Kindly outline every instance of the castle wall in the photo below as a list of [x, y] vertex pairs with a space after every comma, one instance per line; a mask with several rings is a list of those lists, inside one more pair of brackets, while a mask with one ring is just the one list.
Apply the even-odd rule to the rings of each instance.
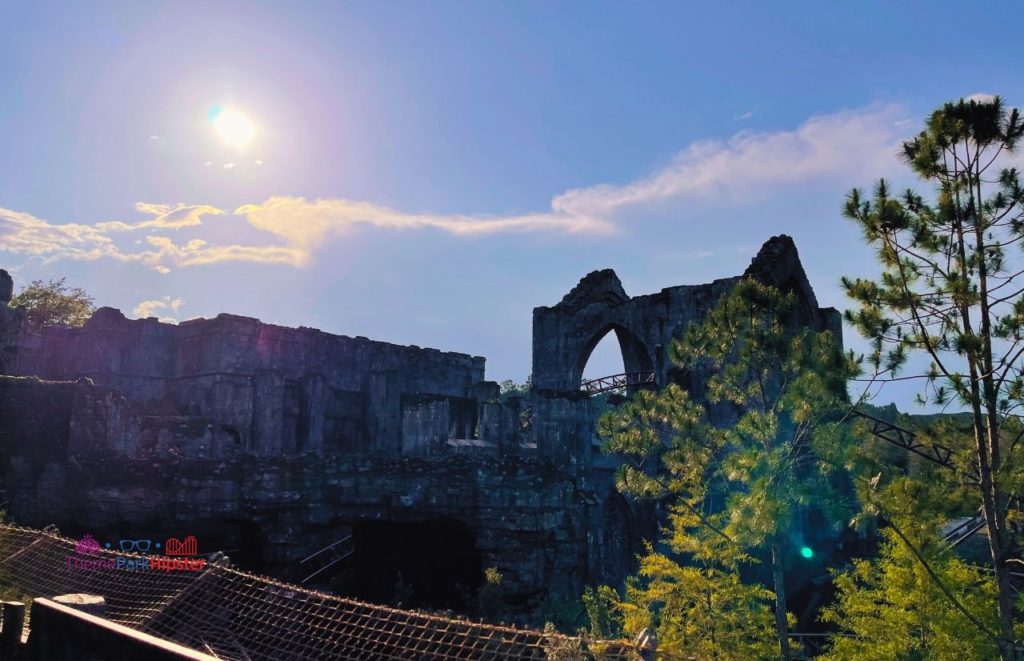
[[[130, 394], [135, 399], [156, 399], [176, 394], [176, 389], [191, 386], [204, 376], [231, 375], [253, 375], [260, 370], [279, 370], [287, 380], [315, 373], [323, 374], [333, 388], [349, 391], [364, 391], [366, 373], [397, 371], [404, 391], [463, 396], [466, 388], [484, 379], [485, 358], [336, 335], [304, 327], [296, 329], [266, 324], [251, 318], [222, 314], [213, 319], [197, 319], [174, 325], [152, 319], [128, 320], [117, 310], [101, 307], [82, 329], [46, 328], [40, 336], [26, 340], [8, 370], [14, 375], [30, 374], [53, 380], [86, 377]], [[185, 381], [187, 386], [171, 384], [168, 380]]]
[[[550, 596], [577, 597], [584, 583], [616, 583], [630, 570], [643, 538], [651, 539], [657, 526], [650, 510], [613, 492], [618, 461], [595, 448], [596, 407], [579, 389], [583, 368], [594, 346], [608, 330], [618, 334], [627, 371], [654, 371], [659, 385], [680, 379], [699, 398], [706, 375], [677, 373], [668, 361], [668, 347], [735, 285], [737, 277], [629, 298], [611, 270], [591, 273], [557, 305], [534, 310], [533, 392], [501, 403], [498, 385], [484, 380], [484, 358], [329, 334], [309, 328], [284, 328], [229, 314], [170, 325], [152, 319], [128, 320], [117, 310], [102, 307], [81, 329], [49, 328], [38, 334], [22, 332], [24, 313], [0, 304], [0, 372], [34, 378], [0, 377], [0, 473], [14, 521], [31, 525], [57, 524], [70, 533], [113, 530], [139, 535], [178, 531], [241, 547], [259, 567], [289, 577], [301, 557], [335, 540], [344, 526], [367, 520], [418, 522], [447, 517], [473, 529], [485, 566], [496, 566], [506, 577], [506, 589], [523, 604]], [[789, 238], [769, 240], [745, 274], [798, 293], [804, 323], [842, 335], [837, 312], [819, 308]], [[0, 299], [10, 294], [9, 278], [0, 277]]]
[[[461, 521], [474, 531], [484, 567], [499, 567], [508, 594], [534, 604], [549, 595], [575, 596], [588, 579], [589, 520], [601, 521], [598, 498], [579, 499], [580, 478], [558, 462], [537, 454], [417, 456], [354, 454], [257, 456], [244, 452], [228, 432], [211, 427], [201, 419], [179, 415], [159, 401], [136, 402], [111, 389], [85, 382], [49, 382], [30, 378], [0, 377], [0, 483], [8, 486], [9, 515], [18, 523], [38, 527], [55, 524], [67, 534], [120, 535], [136, 538], [197, 535], [204, 551], [236, 547], [233, 558], [249, 568], [300, 581], [303, 575], [299, 559], [339, 538], [343, 529], [361, 521], [419, 522], [441, 518]], [[420, 430], [409, 438], [447, 431], [446, 399], [423, 402], [405, 422]]]
[[117, 310], [101, 307], [82, 329], [47, 328], [40, 334], [21, 334], [6, 366], [7, 374], [36, 376], [54, 381], [88, 378], [135, 401], [162, 401], [176, 406], [182, 415], [204, 418], [236, 435], [245, 449], [258, 455], [301, 454], [308, 452], [400, 452], [402, 424], [401, 398], [404, 392], [462, 399], [484, 380], [484, 359], [463, 354], [333, 335], [309, 328], [292, 329], [262, 323], [255, 319], [224, 314], [212, 319], [199, 319], [172, 326], [153, 319], [128, 320]]

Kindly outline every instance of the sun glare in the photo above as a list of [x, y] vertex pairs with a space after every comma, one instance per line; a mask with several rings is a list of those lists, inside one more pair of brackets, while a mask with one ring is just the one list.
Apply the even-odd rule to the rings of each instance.
[[214, 129], [222, 141], [233, 147], [243, 147], [251, 141], [254, 131], [254, 124], [243, 114], [235, 110], [225, 109], [217, 113], [213, 120]]

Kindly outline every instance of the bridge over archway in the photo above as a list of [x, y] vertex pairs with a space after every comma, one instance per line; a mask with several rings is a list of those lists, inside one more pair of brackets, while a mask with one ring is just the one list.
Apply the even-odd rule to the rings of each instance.
[[630, 391], [639, 388], [656, 388], [657, 384], [654, 371], [625, 373], [600, 377], [582, 381], [580, 390], [590, 395], [594, 395], [609, 391], [622, 390]]
[[[598, 390], [593, 393], [625, 387], [632, 392], [641, 381], [640, 374], [649, 375], [642, 380], [646, 383], [656, 383], [652, 353], [639, 336], [621, 323], [612, 322], [603, 327], [599, 327], [582, 345], [579, 355], [571, 375], [571, 382], [580, 384], [581, 389], [588, 390], [587, 385]], [[612, 339], [619, 349], [623, 373], [589, 380], [585, 375], [587, 366], [597, 347]]]

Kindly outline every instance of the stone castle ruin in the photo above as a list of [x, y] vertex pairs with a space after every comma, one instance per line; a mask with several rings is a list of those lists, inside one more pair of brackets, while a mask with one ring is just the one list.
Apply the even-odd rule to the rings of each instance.
[[[575, 597], [587, 584], [620, 582], [656, 528], [655, 511], [615, 492], [616, 457], [602, 455], [593, 428], [601, 407], [581, 389], [582, 372], [593, 349], [608, 332], [616, 333], [626, 370], [659, 386], [675, 381], [701, 397], [705, 375], [680, 373], [668, 360], [669, 343], [705, 314], [740, 278], [729, 278], [702, 285], [670, 287], [651, 295], [628, 297], [613, 270], [591, 272], [556, 305], [534, 309], [532, 391], [521, 397], [501, 396], [498, 385], [485, 379], [485, 358], [335, 335], [309, 328], [285, 328], [230, 314], [171, 325], [151, 319], [129, 320], [116, 309], [100, 308], [82, 328], [48, 328], [37, 334], [26, 330], [23, 311], [8, 307], [13, 287], [9, 275], [0, 273], [0, 379], [0, 498], [14, 522], [39, 527], [55, 523], [65, 534], [158, 539], [195, 534], [203, 553], [222, 549], [236, 564], [293, 580], [307, 579], [309, 555], [347, 539], [347, 550], [316, 582], [369, 600], [461, 609], [489, 566], [500, 569], [507, 601], [526, 613], [552, 597]], [[790, 237], [768, 240], [744, 274], [798, 293], [804, 323], [842, 336], [838, 312], [818, 306]]]

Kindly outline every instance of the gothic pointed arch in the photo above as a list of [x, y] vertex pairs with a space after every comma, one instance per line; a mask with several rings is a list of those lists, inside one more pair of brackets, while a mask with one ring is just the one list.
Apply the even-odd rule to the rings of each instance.
[[652, 372], [654, 369], [653, 362], [648, 349], [637, 335], [620, 324], [613, 322], [597, 329], [582, 345], [572, 376], [572, 382], [576, 383], [578, 388], [582, 381], [585, 368], [594, 350], [601, 341], [610, 334], [614, 334], [621, 352], [623, 368], [626, 373]]
[[593, 350], [607, 333], [614, 332], [621, 347], [625, 372], [652, 371], [656, 384], [680, 383], [698, 397], [706, 375], [682, 372], [668, 360], [672, 341], [682, 337], [691, 324], [700, 322], [722, 296], [728, 293], [742, 277], [751, 277], [794, 293], [799, 303], [799, 323], [815, 328], [832, 330], [835, 337], [842, 338], [839, 314], [830, 308], [820, 308], [808, 281], [792, 239], [784, 235], [772, 238], [765, 243], [742, 276], [721, 279], [706, 284], [669, 287], [650, 295], [628, 296], [615, 272], [609, 268], [589, 273], [554, 306], [535, 307], [533, 315], [533, 388], [539, 391], [578, 392], [584, 368]]

